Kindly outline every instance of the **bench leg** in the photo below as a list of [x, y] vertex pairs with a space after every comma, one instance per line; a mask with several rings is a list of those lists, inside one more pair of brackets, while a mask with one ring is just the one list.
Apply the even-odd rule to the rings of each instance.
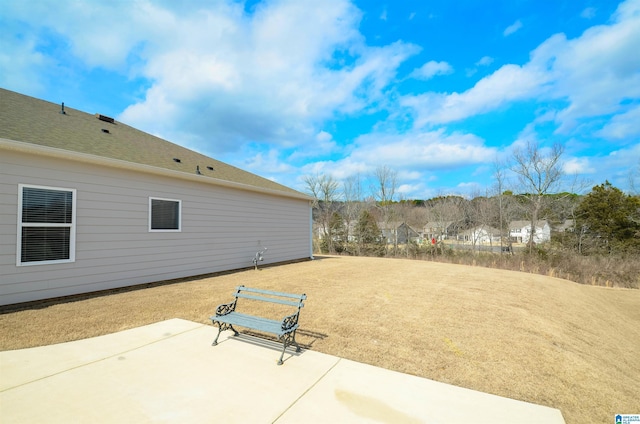
[[283, 358], [287, 344], [286, 345], [286, 340], [283, 340], [283, 348], [280, 359], [279, 360], [277, 363], [278, 365], [282, 365], [283, 363]]
[[230, 329], [234, 332], [234, 336], [238, 336], [239, 334], [231, 324], [223, 323], [217, 321], [213, 321], [214, 326], [217, 322], [218, 326], [218, 332], [212, 344], [212, 346], [216, 346], [218, 341], [219, 336], [221, 332]]
[[296, 352], [300, 352], [301, 350], [301, 349], [298, 343], [296, 342], [295, 337], [296, 332], [294, 331], [292, 336], [292, 343], [295, 344], [296, 348]]
[[278, 362], [278, 366], [283, 364], [283, 357], [287, 346], [292, 346], [290, 345], [295, 344], [296, 348], [296, 352], [300, 352], [300, 347], [296, 341], [295, 338], [295, 330], [291, 333], [285, 334], [283, 337], [283, 347], [282, 351], [281, 356]]
[[221, 328], [221, 324], [219, 322], [218, 325], [218, 332], [212, 344], [212, 346], [216, 346], [218, 341], [219, 336], [222, 330]]

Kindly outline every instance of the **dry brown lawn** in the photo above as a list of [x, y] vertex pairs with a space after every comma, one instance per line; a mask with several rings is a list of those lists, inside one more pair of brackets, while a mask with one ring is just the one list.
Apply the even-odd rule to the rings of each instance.
[[[409, 260], [342, 257], [321, 257], [314, 261], [268, 267], [258, 271], [250, 270], [61, 303], [52, 303], [0, 315], [0, 350], [9, 350], [63, 342], [105, 334], [173, 318], [179, 318], [206, 323], [218, 304], [231, 301], [234, 287], [240, 284], [274, 290], [308, 294], [308, 299], [301, 314], [298, 340], [309, 349], [473, 389], [561, 409], [567, 423], [610, 423], [616, 413], [640, 413], [640, 290], [614, 289], [579, 285], [568, 281], [537, 275], [492, 269]], [[261, 313], [261, 305], [255, 304], [256, 313]]]

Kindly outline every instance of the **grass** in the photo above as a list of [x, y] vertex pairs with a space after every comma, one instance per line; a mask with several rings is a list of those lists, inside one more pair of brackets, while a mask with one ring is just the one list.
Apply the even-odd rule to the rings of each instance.
[[[172, 318], [180, 318], [206, 323], [218, 304], [230, 301], [233, 288], [240, 284], [281, 291], [307, 293], [308, 299], [301, 313], [298, 341], [310, 349], [456, 385], [560, 409], [567, 423], [596, 422], [611, 423], [615, 413], [640, 413], [640, 290], [616, 289], [580, 285], [561, 279], [512, 271], [411, 260], [352, 257], [322, 257], [317, 260], [245, 271], [93, 297], [62, 303], [44, 303], [28, 309], [9, 311], [0, 315], [0, 350], [17, 349], [68, 341], [110, 333]], [[255, 313], [266, 313], [266, 308], [256, 302]]]

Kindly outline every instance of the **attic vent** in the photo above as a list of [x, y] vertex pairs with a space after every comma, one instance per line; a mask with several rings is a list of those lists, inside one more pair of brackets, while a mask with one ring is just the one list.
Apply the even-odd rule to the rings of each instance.
[[173, 158], [173, 161], [179, 163], [181, 163], [181, 159], [177, 158]]
[[104, 133], [110, 134], [109, 133], [111, 132], [107, 129], [104, 129], [104, 128], [100, 130]]
[[100, 120], [105, 122], [112, 123], [113, 124], [115, 120], [113, 120], [115, 119], [104, 115], [98, 114], [96, 114], [96, 117]]
[[212, 166], [207, 166], [207, 169], [211, 171], [215, 170], [214, 169]]

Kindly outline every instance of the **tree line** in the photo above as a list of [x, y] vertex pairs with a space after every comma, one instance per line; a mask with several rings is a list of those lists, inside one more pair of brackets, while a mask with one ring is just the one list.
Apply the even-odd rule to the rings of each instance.
[[[509, 224], [517, 219], [529, 222], [532, 233], [525, 248], [519, 255], [527, 255], [527, 261], [557, 261], [561, 253], [566, 263], [569, 254], [586, 258], [602, 257], [623, 262], [640, 259], [640, 196], [636, 193], [625, 193], [607, 181], [592, 187], [590, 192], [580, 194], [575, 191], [560, 191], [561, 184], [566, 181], [561, 160], [564, 150], [560, 144], [543, 150], [538, 144], [529, 143], [522, 148], [514, 150], [510, 163], [494, 163], [494, 187], [468, 197], [456, 195], [444, 195], [422, 200], [397, 198], [397, 172], [386, 166], [379, 166], [366, 180], [357, 175], [341, 182], [330, 175], [318, 174], [305, 177], [306, 188], [315, 200], [313, 210], [316, 246], [319, 252], [358, 255], [422, 257], [453, 256], [461, 254], [449, 251], [445, 243], [418, 243], [407, 235], [405, 243], [389, 243], [382, 230], [404, 224], [403, 229], [421, 231], [427, 222], [451, 222], [461, 231], [477, 226], [495, 229], [499, 233], [500, 253], [509, 252], [505, 247], [509, 245]], [[554, 230], [550, 242], [536, 245], [535, 231], [539, 220], [546, 220]], [[631, 275], [624, 286], [640, 286], [640, 269], [629, 272], [637, 272], [636, 282]], [[517, 184], [513, 184], [513, 178], [507, 179], [507, 175], [517, 177]], [[368, 181], [368, 191], [364, 188], [363, 180]]]

